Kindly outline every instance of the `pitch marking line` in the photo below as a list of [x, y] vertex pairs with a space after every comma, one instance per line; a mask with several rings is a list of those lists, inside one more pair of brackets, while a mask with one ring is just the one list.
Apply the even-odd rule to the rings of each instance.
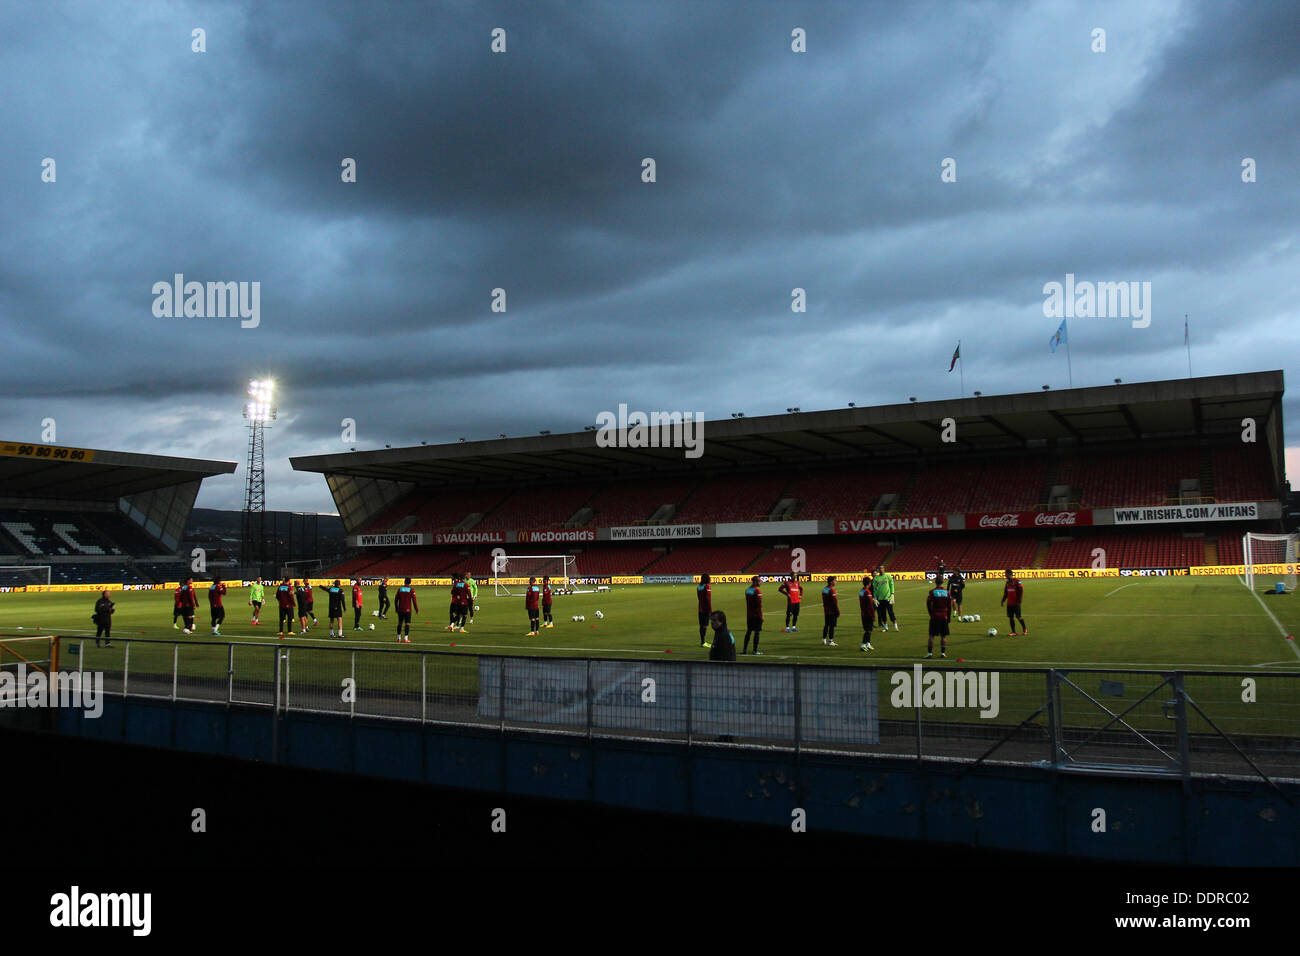
[[[1271, 610], [1263, 601], [1259, 594], [1252, 589], [1250, 592], [1259, 604], [1266, 614], [1273, 622], [1277, 628], [1279, 633], [1284, 639], [1288, 636], [1285, 629]], [[1296, 648], [1296, 641], [1286, 641], [1296, 658], [1300, 658], [1300, 648]], [[1240, 579], [1242, 583], [1245, 587], [1245, 579]]]
[[1133, 583], [1126, 584], [1114, 589], [1103, 596], [1108, 597], [1115, 593], [1128, 587], [1134, 586], [1139, 582], [1131, 582]]

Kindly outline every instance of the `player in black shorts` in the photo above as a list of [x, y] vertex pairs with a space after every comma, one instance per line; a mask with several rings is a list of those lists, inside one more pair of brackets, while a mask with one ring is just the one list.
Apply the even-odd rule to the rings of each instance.
[[946, 645], [949, 632], [949, 623], [951, 615], [952, 599], [946, 588], [944, 577], [936, 577], [935, 586], [927, 595], [926, 605], [930, 620], [929, 625], [929, 637], [926, 658], [932, 658], [934, 639], [937, 635], [941, 640], [941, 657], [946, 658]]

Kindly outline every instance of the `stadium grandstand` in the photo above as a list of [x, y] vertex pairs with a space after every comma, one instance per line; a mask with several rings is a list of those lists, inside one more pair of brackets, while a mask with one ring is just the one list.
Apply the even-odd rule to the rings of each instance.
[[113, 583], [150, 584], [175, 579], [189, 568], [188, 555], [179, 553], [186, 523], [204, 477], [233, 473], [236, 463], [67, 447], [36, 443], [0, 442], [0, 585]]
[[932, 569], [937, 560], [966, 569], [1098, 567], [1178, 568], [1239, 562], [1242, 533], [1284, 531], [1290, 492], [1285, 483], [1281, 371], [1251, 373], [704, 422], [701, 456], [689, 459], [680, 447], [634, 447], [632, 440], [602, 448], [594, 431], [293, 458], [294, 469], [324, 475], [348, 534], [349, 556], [330, 573], [362, 577], [435, 575], [455, 568], [486, 576], [493, 548], [515, 555], [573, 553], [579, 576], [821, 573], [884, 566], [898, 571]]

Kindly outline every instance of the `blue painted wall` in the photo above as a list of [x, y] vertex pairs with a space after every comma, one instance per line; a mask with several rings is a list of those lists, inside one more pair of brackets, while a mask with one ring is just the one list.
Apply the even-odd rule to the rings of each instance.
[[[1300, 787], [1286, 787], [1287, 799], [1263, 782], [1196, 779], [1186, 794], [1180, 780], [1065, 773], [1038, 767], [982, 767], [963, 774], [963, 764], [924, 764], [900, 758], [805, 757], [696, 745], [508, 734], [381, 720], [295, 713], [282, 714], [277, 729], [268, 710], [191, 702], [106, 697], [103, 717], [91, 721], [75, 710], [55, 712], [58, 732], [265, 761], [277, 758], [285, 764], [470, 789], [595, 802], [613, 806], [789, 827], [796, 807], [805, 810], [808, 828], [1115, 861], [1220, 865], [1300, 866]], [[1094, 809], [1107, 812], [1106, 833], [1093, 832]]]

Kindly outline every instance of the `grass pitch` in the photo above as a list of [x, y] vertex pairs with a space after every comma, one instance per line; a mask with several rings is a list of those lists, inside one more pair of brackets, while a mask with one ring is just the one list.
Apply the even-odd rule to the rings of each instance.
[[[1001, 581], [972, 581], [967, 586], [963, 611], [982, 615], [980, 623], [952, 623], [947, 661], [933, 660], [935, 665], [1119, 667], [1175, 669], [1203, 668], [1300, 670], [1300, 647], [1284, 635], [1300, 635], [1300, 595], [1252, 595], [1234, 576], [1130, 579], [1026, 580], [1024, 611], [1030, 634], [1013, 639], [1000, 605]], [[399, 647], [469, 654], [521, 654], [537, 656], [704, 659], [708, 652], [699, 646], [694, 585], [616, 586], [608, 592], [556, 596], [554, 608], [555, 627], [528, 638], [523, 597], [495, 597], [489, 587], [479, 588], [480, 610], [467, 634], [447, 633], [448, 588], [416, 588], [421, 611], [415, 615], [410, 644]], [[839, 591], [842, 614], [835, 636], [839, 647], [823, 647], [820, 580], [807, 587], [798, 633], [783, 633], [785, 602], [772, 586], [766, 589], [762, 657], [741, 656], [741, 663], [898, 664], [920, 660], [926, 652], [927, 624], [924, 600], [928, 584], [900, 581], [894, 603], [902, 630], [873, 633], [874, 652], [862, 652], [856, 584], [846, 581]], [[205, 597], [192, 636], [173, 629], [170, 591], [115, 592], [114, 637], [187, 642], [227, 641], [277, 643], [275, 605], [264, 607], [261, 627], [250, 626], [246, 590], [234, 589], [226, 598], [227, 618], [219, 639], [211, 636]], [[93, 594], [17, 593], [0, 595], [0, 634], [11, 636], [58, 633], [70, 638], [93, 637]], [[395, 649], [396, 614], [381, 622], [370, 613], [377, 607], [376, 589], [365, 589], [362, 631], [352, 631], [352, 612], [347, 611], [345, 639], [329, 638], [324, 601], [315, 604], [319, 623], [307, 633], [285, 638], [285, 643]], [[714, 608], [726, 611], [739, 651], [744, 637], [744, 585], [714, 585]], [[137, 644], [132, 663], [149, 650]], [[583, 624], [571, 621], [574, 614], [586, 615]]]

